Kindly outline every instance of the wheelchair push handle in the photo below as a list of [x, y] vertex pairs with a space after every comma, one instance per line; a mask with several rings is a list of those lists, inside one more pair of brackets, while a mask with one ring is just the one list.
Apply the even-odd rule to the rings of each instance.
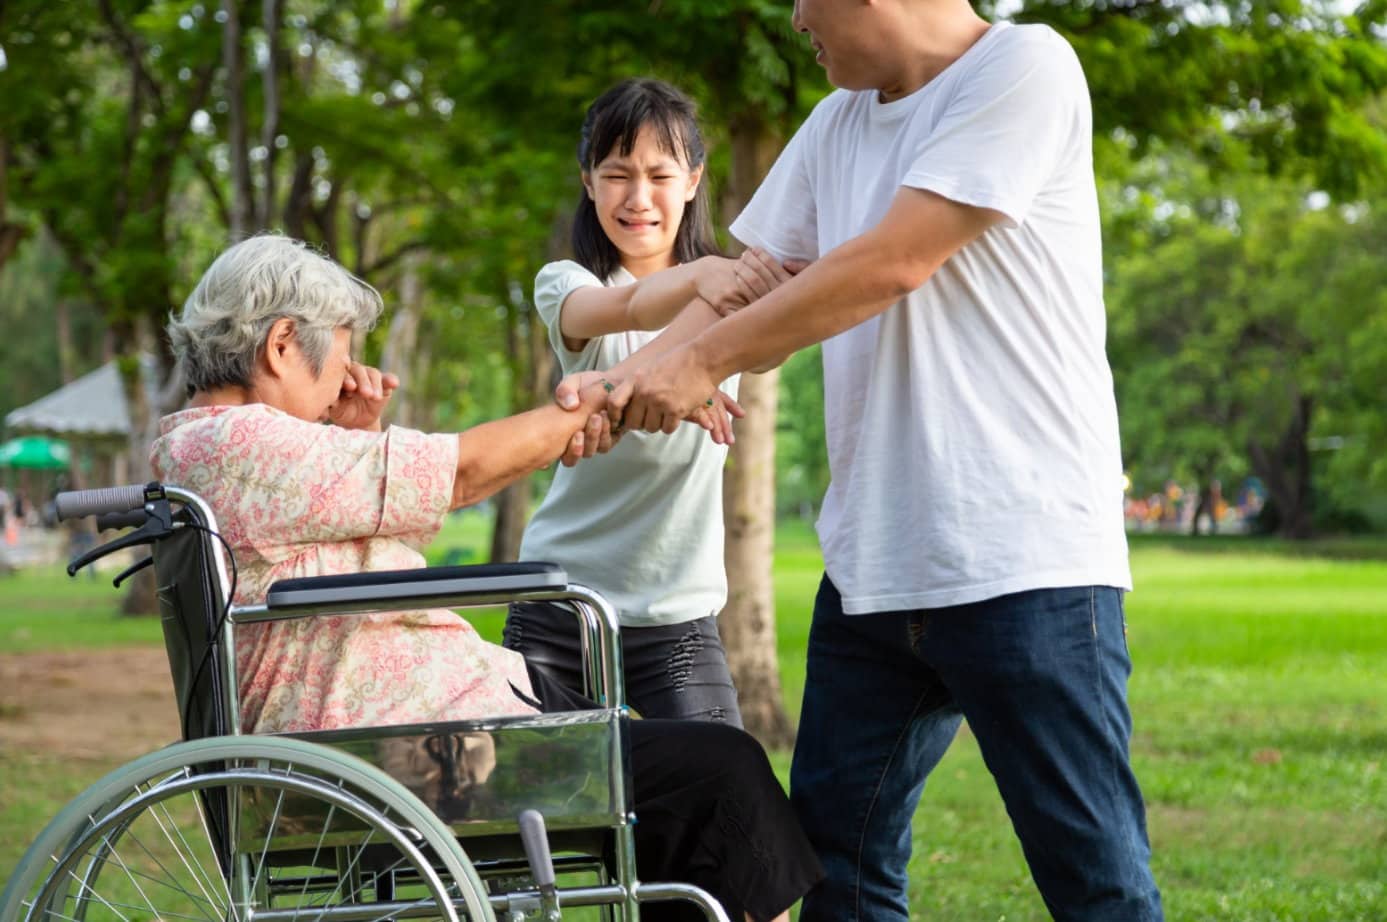
[[[55, 500], [55, 510], [60, 520], [96, 515], [98, 529], [129, 528], [134, 529], [105, 544], [92, 548], [69, 562], [67, 570], [70, 575], [101, 558], [125, 548], [151, 544], [173, 533], [175, 516], [163, 486], [156, 481], [143, 485], [131, 485], [60, 493]], [[125, 570], [114, 580], [117, 587], [129, 576], [148, 565], [150, 561], [146, 559]]]
[[146, 496], [146, 487], [142, 484], [121, 486], [59, 493], [55, 500], [55, 510], [59, 520], [87, 517], [91, 515], [128, 513], [143, 508]]

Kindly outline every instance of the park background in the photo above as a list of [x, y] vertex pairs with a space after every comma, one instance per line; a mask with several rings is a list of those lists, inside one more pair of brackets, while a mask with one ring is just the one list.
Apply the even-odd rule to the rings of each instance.
[[[796, 126], [828, 88], [784, 2], [737, 0], [369, 2], [95, 0], [79, 4], [11, 0], [0, 7], [0, 406], [11, 435], [69, 435], [66, 471], [0, 468], [0, 484], [29, 498], [30, 522], [11, 518], [0, 566], [0, 619], [0, 875], [57, 806], [108, 768], [167, 739], [172, 703], [161, 694], [157, 620], [137, 616], [149, 599], [33, 564], [74, 539], [34, 521], [54, 487], [141, 479], [152, 423], [181, 399], [160, 330], [212, 257], [231, 240], [269, 228], [308, 239], [383, 291], [388, 314], [363, 345], [367, 357], [404, 377], [392, 420], [422, 429], [454, 430], [548, 400], [554, 366], [529, 298], [535, 269], [566, 252], [566, 231], [579, 191], [574, 152], [584, 106], [622, 76], [657, 74], [686, 89], [702, 107], [719, 228], [728, 225]], [[1109, 349], [1119, 401], [1137, 591], [1128, 598], [1136, 763], [1149, 801], [1156, 870], [1172, 919], [1387, 919], [1387, 414], [1387, 125], [1387, 2], [1057, 2], [977, 3], [984, 15], [1050, 23], [1075, 45], [1092, 88], [1109, 320]], [[749, 411], [727, 471], [728, 561], [734, 592], [722, 621], [751, 723], [784, 769], [803, 679], [804, 636], [821, 561], [809, 525], [826, 482], [818, 357], [812, 349], [743, 386]], [[997, 796], [966, 730], [928, 788], [916, 821], [911, 900], [921, 919], [1044, 919]], [[544, 474], [449, 522], [432, 552], [435, 561], [512, 558]], [[22, 411], [100, 368], [112, 369], [128, 418], [124, 432], [55, 432]]]

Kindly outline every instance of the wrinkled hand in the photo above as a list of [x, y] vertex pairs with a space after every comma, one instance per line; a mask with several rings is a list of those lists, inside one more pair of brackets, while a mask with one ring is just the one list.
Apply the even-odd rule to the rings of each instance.
[[640, 369], [630, 378], [623, 382], [609, 395], [608, 413], [615, 416], [623, 429], [672, 433], [683, 419], [692, 417], [700, 409], [707, 409], [705, 401], [718, 390], [717, 383], [696, 360], [693, 349], [686, 343], [668, 352], [657, 361]]
[[394, 391], [401, 384], [397, 376], [360, 363], [353, 363], [347, 371], [337, 400], [328, 409], [328, 420], [341, 428], [379, 431], [381, 415]]
[[564, 466], [572, 467], [580, 460], [609, 451], [619, 438], [619, 432], [614, 434], [610, 418], [605, 411], [607, 396], [615, 385], [600, 371], [585, 371], [569, 375], [561, 380], [555, 391], [555, 401], [562, 409], [590, 412], [586, 425], [571, 437], [561, 461]]

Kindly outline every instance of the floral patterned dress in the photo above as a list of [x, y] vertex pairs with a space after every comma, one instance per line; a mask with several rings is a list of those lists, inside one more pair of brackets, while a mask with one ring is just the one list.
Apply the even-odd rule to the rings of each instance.
[[[436, 535], [450, 504], [457, 461], [457, 438], [392, 427], [383, 432], [366, 432], [307, 422], [262, 404], [187, 409], [164, 417], [150, 460], [158, 479], [196, 492], [212, 506], [221, 533], [235, 553], [239, 572], [236, 603], [262, 602], [271, 583], [286, 578], [425, 566], [420, 549]], [[236, 648], [243, 730], [256, 733], [297, 731], [534, 713], [515, 693], [532, 694], [522, 656], [483, 640], [469, 623], [450, 611], [433, 611], [311, 618], [237, 628]]]

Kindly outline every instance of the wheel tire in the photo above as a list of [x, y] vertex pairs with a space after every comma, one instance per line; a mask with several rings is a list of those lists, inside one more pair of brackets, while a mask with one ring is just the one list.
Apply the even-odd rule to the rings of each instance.
[[[286, 737], [232, 736], [178, 743], [114, 770], [73, 800], [41, 833], [19, 863], [0, 897], [0, 922], [124, 922], [155, 917], [170, 922], [234, 922], [244, 916], [227, 880], [225, 851], [218, 844], [239, 837], [237, 888], [263, 911], [288, 899], [302, 922], [311, 922], [318, 906], [350, 904], [368, 890], [379, 900], [395, 900], [394, 883], [403, 880], [413, 902], [421, 890], [435, 901], [446, 893], [438, 918], [456, 922], [455, 903], [472, 922], [495, 922], [483, 884], [447, 826], [408, 790], [374, 766], [339, 750]], [[285, 883], [288, 872], [264, 858], [270, 851], [286, 861], [292, 844], [297, 875]], [[230, 830], [214, 836], [211, 827]], [[329, 863], [334, 876], [321, 871]]]

